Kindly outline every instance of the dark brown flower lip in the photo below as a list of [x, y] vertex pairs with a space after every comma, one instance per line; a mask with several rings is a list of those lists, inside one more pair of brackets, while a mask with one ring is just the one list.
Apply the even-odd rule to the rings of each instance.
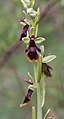
[[28, 57], [29, 61], [38, 61], [39, 57], [36, 51], [34, 52], [30, 52], [30, 50], [27, 54], [27, 59]]
[[26, 95], [22, 104], [20, 104], [20, 107], [22, 107], [28, 104], [31, 99], [31, 98], [33, 91], [34, 90], [28, 89], [28, 91]]
[[45, 63], [42, 63], [42, 71], [44, 74], [45, 75], [48, 77], [52, 77], [52, 75], [50, 71], [51, 69], [52, 71], [52, 67], [51, 67]]
[[36, 50], [36, 47], [30, 47], [30, 51], [33, 52]]
[[22, 37], [23, 38], [27, 36], [27, 32], [29, 29], [29, 25], [27, 23], [22, 29], [22, 31], [19, 41], [22, 41]]
[[[25, 50], [26, 54], [27, 52], [27, 57], [29, 60], [30, 61], [38, 61], [39, 57], [37, 51], [40, 52], [41, 52], [40, 48], [38, 47], [33, 39], [30, 39], [29, 44], [29, 45]], [[33, 35], [32, 37], [34, 37]]]
[[23, 32], [27, 32], [29, 29], [29, 25], [27, 23], [23, 28]]

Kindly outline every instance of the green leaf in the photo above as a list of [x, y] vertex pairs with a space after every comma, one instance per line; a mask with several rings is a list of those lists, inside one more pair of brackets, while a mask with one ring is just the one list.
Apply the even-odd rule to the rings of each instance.
[[27, 11], [28, 14], [31, 14], [29, 15], [35, 17], [37, 12], [32, 8], [28, 8]]
[[35, 2], [35, 0], [30, 0], [30, 7], [34, 8], [33, 7]]
[[21, 0], [22, 3], [25, 8], [27, 9], [30, 4], [30, 1], [28, 0]]
[[39, 22], [40, 18], [40, 9], [38, 7], [37, 11], [37, 15], [36, 16], [34, 25], [36, 26]]
[[43, 58], [43, 63], [47, 63], [51, 61], [57, 57], [54, 55], [50, 55]]
[[29, 40], [31, 40], [27, 37], [25, 37], [21, 39], [25, 42], [23, 43], [29, 43]]
[[41, 43], [46, 40], [44, 39], [46, 38], [41, 37], [37, 37], [39, 38], [36, 38], [35, 42], [37, 43]]

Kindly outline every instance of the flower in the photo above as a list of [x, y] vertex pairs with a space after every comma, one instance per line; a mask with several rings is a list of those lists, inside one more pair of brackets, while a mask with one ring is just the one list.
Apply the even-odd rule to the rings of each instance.
[[52, 71], [52, 67], [51, 67], [45, 63], [42, 63], [42, 71], [44, 74], [45, 75], [48, 77], [52, 77], [52, 75], [50, 71], [51, 69]]
[[30, 38], [29, 45], [25, 50], [25, 52], [29, 52], [27, 53], [27, 57], [28, 57], [30, 61], [34, 61], [32, 60], [37, 61], [39, 57], [37, 53], [38, 52], [36, 51], [41, 52], [40, 48], [36, 45], [34, 39], [35, 41], [35, 36], [33, 34]]
[[26, 105], [27, 105], [27, 104], [31, 99], [31, 95], [32, 97], [33, 90], [29, 89], [28, 90], [28, 91], [26, 95], [22, 104], [20, 104], [20, 107], [22, 107]]
[[22, 37], [23, 38], [27, 36], [27, 32], [29, 29], [29, 25], [27, 24], [23, 27], [21, 35], [19, 40], [22, 41]]

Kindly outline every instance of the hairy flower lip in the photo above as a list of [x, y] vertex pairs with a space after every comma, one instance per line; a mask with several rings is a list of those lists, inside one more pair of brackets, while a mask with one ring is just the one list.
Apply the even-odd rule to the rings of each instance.
[[[34, 35], [32, 35], [30, 39], [28, 47], [25, 49], [26, 54], [27, 52], [27, 57], [29, 60], [30, 61], [38, 61], [39, 57], [38, 52], [37, 54], [37, 50], [39, 52], [41, 52], [40, 48], [37, 46], [33, 38], [34, 38]], [[32, 39], [31, 40], [31, 38], [32, 38]]]
[[19, 40], [22, 41], [22, 37], [23, 38], [27, 36], [27, 32], [29, 29], [29, 25], [27, 24], [22, 28], [22, 32]]
[[27, 55], [27, 57], [29, 60], [30, 61], [38, 61], [39, 57], [36, 51], [35, 52], [31, 52], [29, 51]]
[[50, 71], [51, 70], [53, 70], [52, 67], [51, 67], [45, 63], [42, 63], [42, 71], [44, 74], [45, 75], [48, 77], [52, 77], [52, 75]]
[[29, 25], [27, 24], [23, 27], [23, 31], [26, 32], [29, 30]]
[[31, 47], [30, 50], [32, 52], [34, 52], [36, 49], [36, 47]]
[[26, 95], [22, 104], [20, 104], [20, 107], [22, 107], [28, 104], [31, 99], [31, 98], [33, 91], [34, 90], [28, 89], [28, 91]]

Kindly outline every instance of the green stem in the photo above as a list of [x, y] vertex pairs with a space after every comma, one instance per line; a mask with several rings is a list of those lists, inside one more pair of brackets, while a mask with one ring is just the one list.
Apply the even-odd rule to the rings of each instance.
[[42, 111], [41, 104], [41, 100], [40, 87], [40, 83], [37, 83], [37, 119], [42, 119]]
[[37, 64], [38, 63], [34, 62], [34, 71], [35, 83], [37, 83]]
[[42, 57], [43, 56], [39, 55], [38, 67], [36, 68], [38, 68], [37, 73], [37, 86], [36, 84], [37, 88], [37, 119], [42, 119], [42, 114], [41, 101], [41, 88], [40, 83], [42, 70]]
[[39, 58], [38, 65], [37, 69], [38, 67], [37, 76], [37, 82], [40, 82], [41, 78], [42, 70], [42, 56], [40, 54]]
[[41, 76], [42, 62], [42, 58], [40, 54], [39, 59], [39, 60], [37, 64], [35, 62], [34, 65], [34, 70], [35, 80], [37, 92], [37, 119], [42, 119], [42, 114], [41, 101], [41, 89], [40, 84]]

